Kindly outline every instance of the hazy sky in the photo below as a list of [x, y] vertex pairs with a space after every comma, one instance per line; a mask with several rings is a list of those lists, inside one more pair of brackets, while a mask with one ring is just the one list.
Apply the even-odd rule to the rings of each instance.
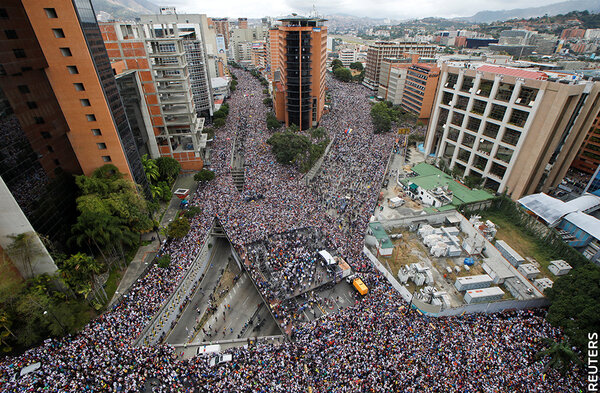
[[314, 3], [319, 14], [348, 14], [356, 16], [366, 16], [374, 18], [387, 18], [396, 19], [419, 18], [430, 16], [448, 17], [470, 16], [481, 10], [498, 10], [535, 7], [555, 3], [562, 0], [530, 0], [526, 2], [519, 0], [313, 0], [211, 0], [172, 0], [165, 2], [154, 0], [154, 4], [161, 5], [175, 6], [179, 12], [196, 13], [202, 13], [214, 17], [243, 17], [256, 18], [266, 16], [280, 16], [294, 12], [301, 14], [309, 14]]

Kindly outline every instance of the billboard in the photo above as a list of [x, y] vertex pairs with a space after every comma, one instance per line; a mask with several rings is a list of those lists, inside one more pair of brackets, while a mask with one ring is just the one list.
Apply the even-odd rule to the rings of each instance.
[[226, 53], [226, 49], [224, 37], [222, 34], [220, 34], [216, 36], [217, 53], [220, 54], [224, 54]]

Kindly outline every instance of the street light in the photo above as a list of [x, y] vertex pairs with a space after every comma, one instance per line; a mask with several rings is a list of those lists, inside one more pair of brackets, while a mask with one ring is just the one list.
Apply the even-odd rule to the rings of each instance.
[[[62, 330], [63, 334], [65, 333], [65, 327], [51, 310], [50, 313], [52, 316], [56, 321], [58, 323]], [[49, 312], [46, 310], [44, 310], [43, 315], [47, 315]]]

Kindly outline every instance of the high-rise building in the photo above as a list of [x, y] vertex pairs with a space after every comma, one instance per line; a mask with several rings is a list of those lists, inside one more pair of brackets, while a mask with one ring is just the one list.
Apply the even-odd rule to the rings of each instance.
[[97, 168], [108, 163], [113, 164], [130, 179], [149, 191], [137, 146], [126, 115], [92, 7], [89, 0], [58, 0], [48, 3], [31, 0], [7, 0], [0, 5], [0, 95], [2, 103], [0, 112], [0, 174], [2, 181], [0, 204], [2, 219], [0, 223], [0, 245], [6, 252], [11, 234], [32, 233], [43, 257], [29, 272], [21, 270], [23, 276], [53, 271], [57, 268], [35, 233], [40, 233], [63, 245], [70, 233], [70, 227], [76, 216], [75, 204], [76, 190], [72, 175], [90, 174]]
[[600, 112], [592, 124], [572, 166], [577, 169], [590, 174], [594, 173], [600, 164]]
[[230, 29], [228, 18], [210, 18], [210, 23], [214, 25], [217, 35], [222, 35], [223, 39], [224, 39], [225, 49], [229, 49]]
[[282, 25], [270, 30], [271, 71], [274, 93], [274, 101], [276, 116], [280, 121], [284, 121], [286, 125], [295, 124], [301, 129], [306, 129], [317, 125], [321, 118], [325, 100], [325, 86], [327, 31], [327, 27], [323, 25], [324, 19], [316, 17], [291, 16], [280, 19]]
[[206, 15], [178, 14], [173, 12], [165, 14], [141, 16], [138, 24], [123, 22], [102, 23], [101, 27], [110, 58], [115, 62], [123, 61], [126, 69], [137, 70], [152, 121], [153, 129], [149, 137], [150, 144], [157, 144], [156, 148], [150, 148], [151, 155], [156, 151], [159, 156], [169, 156], [177, 159], [185, 170], [199, 170], [203, 165], [203, 157], [206, 144], [206, 135], [202, 133], [204, 117], [212, 115], [214, 108], [213, 94], [209, 76], [208, 62], [204, 42], [204, 38], [208, 25]]
[[574, 79], [570, 76], [560, 74], [487, 65], [467, 69], [443, 65], [434, 110], [428, 129], [425, 145], [426, 156], [433, 155], [447, 167], [462, 175], [481, 179], [485, 188], [500, 192], [506, 191], [515, 200], [532, 193], [546, 192], [559, 184], [568, 170], [600, 109], [600, 83]]
[[241, 29], [247, 29], [248, 27], [248, 22], [247, 18], [238, 18], [238, 28]]
[[[77, 171], [77, 163], [85, 175], [90, 175], [92, 171], [106, 163], [113, 164], [135, 182], [147, 188], [147, 181], [124, 110], [90, 0], [58, 0], [49, 5], [32, 0], [12, 1], [2, 3], [8, 16], [1, 21], [10, 37], [3, 41], [2, 60], [5, 76], [1, 78], [0, 84], [22, 125], [27, 136], [36, 133], [49, 142], [54, 151], [64, 152], [66, 156], [46, 160], [45, 170], [50, 173], [51, 166], [62, 167], [69, 172]], [[65, 148], [65, 135], [77, 160]], [[40, 147], [37, 143], [32, 145], [36, 151]]]
[[352, 49], [343, 49], [339, 51], [339, 59], [344, 67], [349, 67], [352, 63], [356, 62], [356, 50]]
[[436, 95], [440, 70], [435, 64], [417, 63], [408, 67], [405, 85], [401, 105], [404, 109], [417, 115], [419, 120], [424, 124], [428, 123]]
[[377, 90], [378, 86], [381, 63], [384, 58], [400, 58], [402, 54], [417, 54], [422, 57], [433, 57], [437, 50], [437, 46], [429, 44], [416, 42], [404, 42], [382, 41], [378, 41], [368, 47], [367, 54], [367, 61], [365, 69], [365, 77], [362, 84], [373, 90]]

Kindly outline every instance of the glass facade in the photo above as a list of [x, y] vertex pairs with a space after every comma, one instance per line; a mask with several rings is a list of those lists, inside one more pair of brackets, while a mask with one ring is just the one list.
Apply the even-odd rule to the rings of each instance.
[[108, 55], [97, 23], [93, 8], [89, 0], [74, 0], [73, 2], [78, 15], [82, 31], [85, 38], [101, 84], [112, 115], [113, 120], [118, 132], [119, 138], [135, 183], [141, 186], [147, 196], [149, 193], [149, 187], [142, 164], [135, 140], [127, 118], [115, 80]]

